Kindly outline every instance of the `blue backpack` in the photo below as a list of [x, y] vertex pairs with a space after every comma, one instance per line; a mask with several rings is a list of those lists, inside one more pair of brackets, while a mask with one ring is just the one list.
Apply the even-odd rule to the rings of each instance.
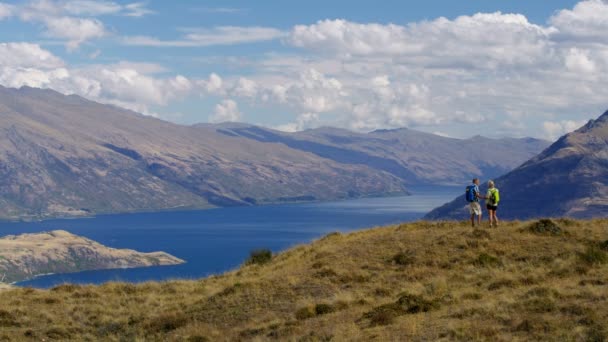
[[465, 198], [467, 202], [474, 202], [476, 198], [475, 185], [470, 185], [466, 187], [465, 194]]

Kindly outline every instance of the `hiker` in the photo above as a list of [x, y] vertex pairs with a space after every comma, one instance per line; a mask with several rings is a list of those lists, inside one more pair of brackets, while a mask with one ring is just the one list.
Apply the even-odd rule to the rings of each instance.
[[500, 200], [499, 190], [495, 186], [494, 181], [490, 180], [488, 183], [488, 190], [486, 196], [484, 197], [486, 200], [486, 207], [488, 211], [490, 227], [494, 226], [498, 228], [498, 218], [496, 214], [498, 208], [498, 204]]
[[472, 226], [475, 227], [475, 220], [476, 216], [478, 225], [481, 225], [482, 215], [482, 210], [479, 201], [482, 196], [480, 195], [479, 184], [479, 178], [474, 178], [471, 185], [467, 186], [465, 195], [466, 199], [469, 204], [470, 218]]

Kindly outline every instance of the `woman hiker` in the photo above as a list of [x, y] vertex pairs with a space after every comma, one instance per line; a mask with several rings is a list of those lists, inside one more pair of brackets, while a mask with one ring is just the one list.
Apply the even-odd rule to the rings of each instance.
[[488, 190], [485, 197], [486, 203], [486, 207], [488, 211], [489, 215], [489, 219], [490, 227], [494, 226], [498, 228], [498, 219], [497, 214], [498, 204], [500, 200], [499, 190], [495, 186], [494, 181], [490, 180], [488, 183]]

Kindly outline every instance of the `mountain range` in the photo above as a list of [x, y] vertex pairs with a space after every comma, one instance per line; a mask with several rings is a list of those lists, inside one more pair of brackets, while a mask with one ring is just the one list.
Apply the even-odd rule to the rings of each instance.
[[477, 136], [470, 139], [454, 139], [406, 129], [376, 131], [366, 134], [331, 128], [324, 128], [295, 133], [286, 133], [246, 124], [202, 124], [190, 126], [174, 124], [117, 107], [93, 102], [74, 95], [66, 96], [52, 90], [25, 87], [18, 89], [0, 87], [0, 217], [10, 219], [36, 219], [61, 216], [77, 216], [104, 213], [184, 209], [306, 201], [332, 200], [407, 193], [407, 186], [414, 184], [447, 184], [461, 182], [474, 176], [493, 177], [513, 168], [541, 151], [549, 142], [533, 139], [490, 139]]
[[[571, 133], [565, 135], [541, 153], [510, 172], [495, 180], [501, 194], [501, 202], [499, 206], [499, 216], [508, 219], [523, 219], [539, 217], [560, 217], [564, 216], [578, 218], [604, 217], [608, 216], [608, 111], [597, 119], [589, 121], [586, 125]], [[466, 216], [466, 205], [463, 185], [463, 195], [427, 214], [426, 219], [451, 219]]]
[[478, 136], [468, 139], [456, 139], [404, 128], [389, 130], [379, 130], [368, 133], [358, 133], [336, 128], [326, 127], [293, 133], [280, 132], [265, 128], [243, 124], [203, 125], [196, 127], [205, 127], [225, 135], [244, 138], [266, 143], [279, 143], [294, 149], [306, 152], [344, 164], [359, 165], [367, 165], [375, 169], [384, 171], [400, 178], [407, 184], [460, 184], [473, 176], [484, 177], [495, 177], [505, 173], [520, 165], [527, 158], [534, 156], [548, 146], [549, 142], [532, 138], [517, 139], [513, 138], [492, 139]]

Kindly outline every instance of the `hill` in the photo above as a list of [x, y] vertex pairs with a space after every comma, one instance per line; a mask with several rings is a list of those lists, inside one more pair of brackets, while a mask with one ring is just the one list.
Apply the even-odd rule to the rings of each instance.
[[364, 165], [343, 164], [290, 148], [281, 144], [270, 144], [170, 123], [122, 109], [89, 101], [77, 96], [65, 96], [54, 91], [30, 88], [11, 89], [0, 87], [0, 218], [15, 218], [89, 215], [99, 213], [173, 209], [204, 208], [219, 206], [244, 205], [311, 200], [323, 200], [406, 193], [402, 179]]
[[516, 139], [512, 138], [492, 139], [479, 136], [468, 139], [460, 139], [445, 137], [409, 129], [380, 130], [368, 133], [355, 133], [347, 130], [327, 127], [292, 133], [280, 132], [265, 128], [241, 124], [226, 124], [218, 126], [199, 125], [199, 127], [214, 128], [216, 132], [231, 136], [237, 136], [261, 142], [283, 144], [293, 149], [307, 152], [345, 164], [356, 165], [366, 165], [378, 170], [384, 171], [403, 179], [406, 184], [459, 184], [474, 177], [496, 177], [509, 171], [536, 155], [549, 145], [547, 141], [530, 138]]
[[602, 341], [607, 338], [608, 304], [608, 220], [576, 221], [562, 219], [557, 221], [523, 222], [507, 222], [499, 229], [471, 230], [466, 223], [448, 222], [421, 222], [368, 230], [347, 234], [332, 233], [309, 245], [299, 246], [275, 256], [269, 262], [259, 253], [252, 263], [226, 274], [195, 281], [178, 281], [138, 284], [111, 283], [100, 286], [61, 285], [50, 290], [16, 289], [0, 292], [0, 340], [123, 340], [250, 341], [283, 340], [292, 341], [499, 340], [577, 340]]
[[[476, 176], [493, 176], [511, 169], [542, 150], [548, 142], [531, 139], [490, 139], [478, 137], [466, 140], [452, 139], [406, 129], [362, 134], [336, 129], [322, 129], [290, 134], [244, 124], [197, 125], [193, 126], [178, 125], [108, 105], [99, 104], [74, 95], [66, 96], [51, 90], [28, 88], [13, 89], [0, 87], [0, 218], [17, 219], [39, 219], [58, 216], [80, 216], [104, 213], [167, 210], [291, 202], [332, 200], [407, 193], [407, 184], [454, 183]], [[474, 154], [478, 159], [465, 158]]]
[[[578, 130], [563, 136], [540, 154], [508, 173], [496, 179], [497, 186], [501, 191], [500, 217], [512, 219], [524, 219], [538, 217], [562, 217], [587, 218], [608, 216], [608, 111], [596, 120], [592, 120]], [[425, 218], [429, 219], [451, 219], [465, 216], [465, 208], [464, 194], [451, 202], [430, 212]]]
[[92, 270], [116, 268], [125, 268], [180, 264], [184, 261], [163, 252], [143, 253], [132, 250], [109, 248], [89, 239], [75, 235], [63, 230], [57, 230], [49, 232], [32, 234], [11, 235], [0, 238], [0, 284], [20, 281], [32, 278], [38, 275], [52, 273], [65, 273]]

